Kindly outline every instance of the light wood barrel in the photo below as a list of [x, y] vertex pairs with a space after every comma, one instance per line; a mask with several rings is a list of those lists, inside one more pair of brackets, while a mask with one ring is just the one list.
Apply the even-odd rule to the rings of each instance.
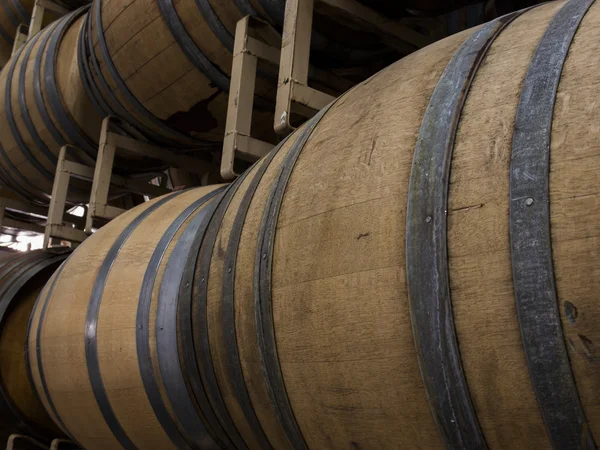
[[24, 433], [42, 440], [49, 440], [63, 435], [47, 415], [34, 390], [27, 372], [25, 346], [29, 318], [39, 293], [52, 274], [67, 256], [64, 249], [57, 252], [48, 252], [36, 251], [4, 255], [0, 258], [0, 417], [5, 428], [11, 433]]
[[[93, 4], [86, 29], [87, 39], [80, 42], [87, 46], [81, 50], [86, 64], [82, 71], [87, 74], [90, 95], [105, 114], [118, 115], [145, 132], [150, 139], [168, 146], [205, 147], [209, 151], [219, 150], [224, 134], [236, 22], [249, 14], [270, 22], [277, 27], [282, 23], [285, 1], [184, 0], [179, 2], [144, 0], [117, 2], [97, 0]], [[321, 47], [321, 61], [331, 67], [356, 64], [356, 58], [370, 58], [367, 63], [374, 72], [379, 61], [386, 52], [378, 41], [369, 35], [321, 20], [315, 24], [317, 37], [313, 41], [314, 46]], [[273, 116], [277, 71], [260, 70], [257, 85], [253, 131], [254, 136], [273, 141]], [[346, 81], [331, 82], [327, 91], [339, 94], [353, 84]], [[319, 61], [318, 47], [312, 61]], [[355, 49], [346, 51], [346, 45], [356, 45]], [[337, 45], [330, 35], [338, 39]]]
[[[80, 150], [69, 149], [70, 158], [93, 166], [95, 161], [102, 119], [87, 96], [79, 71], [78, 42], [86, 14], [84, 7], [51, 24], [35, 36], [13, 57], [0, 74], [0, 181], [14, 192], [28, 200], [46, 204], [51, 193], [60, 148], [67, 144], [77, 146]], [[67, 200], [71, 203], [88, 202], [90, 183], [79, 180], [72, 180]], [[115, 162], [116, 169], [128, 172], [138, 172], [154, 168], [157, 164], [134, 160], [126, 161], [119, 157]]]
[[600, 170], [599, 120], [600, 4], [577, 0], [550, 3], [448, 38], [402, 60], [345, 94], [203, 207], [206, 190], [188, 191], [147, 204], [123, 215], [83, 243], [46, 288], [35, 312], [28, 345], [41, 347], [37, 359], [31, 359], [36, 387], [45, 402], [50, 402], [70, 434], [85, 448], [221, 448], [278, 449], [485, 448], [594, 449], [600, 432], [599, 299], [600, 242], [598, 236]]

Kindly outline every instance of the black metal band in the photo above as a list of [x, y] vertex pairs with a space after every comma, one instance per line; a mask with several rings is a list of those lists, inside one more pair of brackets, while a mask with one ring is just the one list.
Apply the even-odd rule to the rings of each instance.
[[229, 92], [230, 84], [230, 78], [207, 58], [198, 47], [188, 33], [176, 10], [172, 0], [158, 0], [159, 9], [164, 20], [170, 30], [172, 35], [181, 49], [195, 67], [209, 79], [215, 87], [225, 92]]
[[[21, 152], [27, 161], [44, 177], [51, 182], [54, 180], [54, 175], [39, 162], [31, 152], [28, 146], [24, 141], [15, 121], [12, 106], [12, 81], [16, 65], [21, 59], [21, 68], [25, 69], [32, 49], [39, 38], [39, 33], [21, 48], [13, 58], [12, 56], [10, 65], [6, 67], [7, 73], [5, 89], [5, 110], [6, 120], [12, 135]], [[23, 178], [25, 185], [30, 186], [35, 192], [39, 189], [34, 184], [24, 177]]]
[[31, 19], [31, 13], [28, 12], [19, 0], [11, 0], [13, 6], [19, 15], [21, 19], [21, 23], [22, 22], [26, 24], [29, 24]]
[[203, 17], [206, 22], [215, 35], [223, 45], [229, 52], [233, 53], [234, 41], [234, 37], [226, 27], [215, 12], [209, 0], [194, 0]]
[[[42, 402], [41, 396], [35, 387], [30, 357], [31, 357], [29, 346], [29, 341], [31, 334], [34, 313], [38, 310], [43, 292], [42, 290], [35, 303], [28, 321], [24, 350], [25, 354], [25, 363], [27, 376], [31, 386], [32, 386], [34, 392], [41, 402]], [[63, 260], [66, 259], [71, 252], [71, 248], [57, 248], [45, 251], [46, 254], [60, 254], [64, 255]]]
[[[92, 37], [92, 22], [94, 15], [94, 10], [90, 10], [84, 24], [85, 32], [83, 39], [79, 43], [82, 56], [80, 66], [84, 70], [82, 74], [84, 81], [84, 88], [89, 87], [88, 94], [97, 107], [101, 109], [105, 116], [111, 115], [122, 118], [126, 122], [137, 128], [156, 143], [162, 144], [166, 144], [166, 141], [143, 124], [126, 109], [117, 98], [111, 87], [107, 83], [95, 54], [94, 45]], [[110, 103], [114, 104], [114, 108]]]
[[[200, 145], [202, 142], [169, 127], [163, 122], [155, 116], [133, 95], [120, 75], [111, 57], [103, 30], [102, 23], [102, 1], [96, 1], [92, 7], [98, 47], [102, 55], [106, 67], [113, 79], [120, 93], [126, 98], [129, 105], [142, 117], [161, 130], [162, 140], [156, 140], [167, 145], [179, 144]], [[89, 44], [91, 59], [97, 73], [98, 78], [103, 78], [102, 73], [95, 57], [93, 42], [91, 33], [90, 32], [88, 46]], [[144, 130], [148, 128], [128, 113], [125, 120]], [[159, 0], [159, 5], [162, 11], [163, 3], [171, 0]], [[113, 100], [118, 101], [108, 86], [106, 92], [112, 93]], [[175, 139], [175, 142], [165, 140], [171, 138]]]
[[46, 29], [41, 31], [40, 34], [44, 34], [37, 53], [34, 58], [34, 74], [33, 79], [34, 97], [36, 105], [44, 124], [57, 144], [61, 147], [68, 143], [56, 126], [50, 116], [45, 104], [42, 91], [42, 84], [41, 66], [45, 48], [49, 39], [58, 25], [65, 19], [62, 19], [52, 24]]
[[[49, 132], [56, 143], [61, 147], [74, 141], [65, 139], [61, 132], [57, 127], [50, 115], [47, 109], [42, 90], [42, 83], [46, 77], [50, 77], [54, 78], [54, 71], [50, 74], [45, 72], [42, 77], [42, 62], [47, 44], [56, 29], [63, 21], [68, 19], [69, 16], [65, 16], [52, 24], [40, 32], [41, 42], [34, 58], [33, 77], [33, 90], [35, 103], [39, 113], [46, 128]], [[69, 155], [80, 161], [79, 155], [73, 152], [69, 151]], [[76, 187], [71, 189], [77, 190]]]
[[[4, 167], [0, 163], [0, 181], [11, 190], [19, 195], [25, 199], [28, 199], [34, 203], [42, 205], [45, 203], [35, 201], [35, 194], [29, 192], [19, 185]], [[20, 175], [17, 170], [8, 157], [2, 145], [0, 145], [0, 156], [7, 165], [11, 167], [12, 173], [17, 173], [15, 174]]]
[[238, 403], [257, 441], [262, 449], [268, 450], [272, 447], [257, 417], [248, 392], [242, 369], [238, 347], [235, 319], [235, 279], [238, 251], [244, 224], [252, 200], [262, 178], [273, 159], [289, 138], [289, 136], [283, 141], [262, 160], [257, 162], [258, 166], [254, 175], [245, 192], [234, 219], [225, 255], [224, 265], [221, 306], [222, 310], [222, 322], [224, 345], [227, 350], [226, 354], [229, 377]]
[[[27, 160], [48, 179], [52, 180], [53, 176], [35, 159], [23, 141], [21, 136], [16, 126], [12, 112], [11, 87], [12, 75], [16, 64], [26, 47], [24, 46], [19, 51], [11, 60], [10, 66], [6, 68], [8, 70], [7, 81], [5, 92], [5, 106], [7, 123], [19, 148]], [[7, 166], [8, 171], [2, 170], [2, 177], [8, 186], [26, 199], [33, 197], [44, 198], [44, 194], [29, 180], [20, 172], [7, 155], [3, 147], [0, 147], [0, 155]], [[32, 48], [38, 35], [32, 41], [30, 45]]]
[[214, 213], [210, 219], [207, 229], [199, 245], [199, 251], [191, 252], [184, 270], [179, 294], [180, 302], [180, 338], [182, 354], [191, 357], [187, 364], [190, 369], [198, 371], [204, 387], [204, 391], [211, 404], [215, 415], [234, 448], [241, 450], [248, 448], [231, 418], [222, 397], [219, 385], [215, 374], [209, 338], [207, 311], [208, 304], [207, 293], [212, 255], [223, 218], [240, 186], [244, 181], [249, 172], [245, 172], [230, 185], [220, 201]]
[[202, 238], [207, 228], [210, 219], [223, 195], [223, 191], [188, 222], [169, 258], [160, 288], [156, 318], [156, 344], [159, 366], [164, 386], [172, 407], [185, 436], [197, 447], [203, 449], [219, 449], [223, 445], [227, 448], [232, 448], [212, 410], [201, 381], [195, 371], [184, 370], [182, 359], [190, 356], [181, 353], [179, 347], [180, 333], [178, 319], [178, 310], [183, 307], [180, 303], [179, 294], [184, 270], [189, 254], [199, 249], [193, 245], [195, 241]]
[[55, 73], [58, 50], [58, 45], [61, 41], [65, 33], [69, 28], [78, 18], [89, 10], [89, 6], [84, 6], [66, 16], [66, 20], [62, 21], [53, 33], [46, 50], [46, 56], [44, 70], [44, 76], [47, 99], [58, 122], [63, 130], [67, 133], [70, 143], [76, 145], [86, 152], [94, 161], [97, 154], [97, 144], [89, 137], [85, 133], [73, 119], [68, 111], [64, 107], [59, 90]]
[[[32, 43], [25, 53], [20, 69], [18, 84], [18, 88], [20, 113], [26, 127], [36, 146], [51, 164], [56, 165], [57, 163], [57, 157], [49, 149], [40, 137], [34, 124], [27, 106], [26, 99], [25, 82], [27, 69], [33, 49], [35, 45], [42, 33], [37, 33], [31, 40]], [[52, 179], [54, 178], [54, 174], [52, 174]]]
[[449, 176], [455, 137], [463, 107], [473, 79], [490, 46], [503, 29], [521, 13], [514, 13], [491, 22], [472, 34], [456, 52], [439, 80], [431, 98], [422, 123], [413, 161], [408, 196], [406, 242], [406, 265], [412, 327], [420, 368], [433, 416], [446, 447], [460, 449], [486, 449], [487, 445], [474, 410], [462, 366], [453, 318], [448, 269], [447, 240], [447, 213]]
[[271, 189], [265, 208], [259, 232], [257, 250], [255, 261], [254, 300], [257, 337], [263, 370], [267, 387], [272, 405], [292, 449], [308, 450], [308, 446], [296, 421], [285, 387], [277, 352], [272, 309], [271, 283], [275, 233], [280, 210], [285, 190], [296, 162], [306, 142], [321, 119], [329, 110], [332, 103], [316, 115], [294, 136], [295, 140], [279, 169], [279, 174]]
[[184, 210], [173, 222], [165, 232], [158, 243], [145, 272], [139, 298], [136, 321], [137, 327], [136, 340], [138, 360], [141, 377], [150, 403], [160, 424], [177, 448], [202, 450], [196, 447], [191, 447], [191, 443], [186, 442], [185, 436], [180, 433], [168, 410], [165, 405], [157, 384], [152, 363], [150, 344], [150, 313], [153, 293], [159, 268], [174, 237], [188, 218], [220, 192], [215, 190], [197, 200]]
[[[21, 267], [9, 271], [3, 270], [1, 275], [2, 285], [0, 289], [0, 328], [1, 330], [7, 315], [7, 312], [11, 309], [14, 302], [20, 299], [16, 296], [22, 288], [39, 273], [45, 269], [62, 262], [66, 257], [66, 255], [47, 254], [40, 252], [30, 252], [30, 255], [22, 255], [16, 259]], [[46, 439], [48, 436], [48, 431], [37, 426], [29, 421], [12, 402], [10, 398], [4, 391], [2, 383], [0, 381], [0, 411], [4, 410], [12, 414], [15, 422], [22, 430], [35, 437]], [[27, 354], [25, 354], [25, 359], [27, 362]]]
[[[55, 166], [57, 163], [57, 157], [50, 150], [40, 136], [32, 120], [26, 100], [26, 74], [32, 51], [37, 41], [42, 37], [43, 33], [38, 33], [30, 40], [31, 44], [27, 49], [22, 61], [18, 81], [18, 91], [19, 113], [34, 143], [38, 149], [46, 158], [49, 163]], [[15, 124], [14, 130], [11, 125], [11, 130], [21, 150], [30, 162], [37, 159], [32, 155], [29, 158], [30, 153], [27, 145], [22, 141], [21, 136]], [[45, 170], [43, 171], [38, 168], [36, 164], [32, 163], [46, 178], [53, 182], [56, 173]], [[82, 193], [86, 192], [76, 186], [71, 186], [70, 189], [75, 192]], [[48, 36], [53, 32], [58, 23], [56, 23], [49, 27]], [[10, 96], [9, 84], [7, 81], [7, 97]], [[11, 110], [10, 109], [11, 116], [10, 120], [14, 123]], [[12, 76], [12, 70], [9, 74], [10, 79]], [[7, 117], [9, 108], [7, 105]], [[78, 155], [73, 155], [78, 159]], [[46, 195], [45, 193], [42, 198]]]
[[593, 0], [571, 0], [555, 15], [537, 47], [524, 82], [515, 122], [510, 172], [510, 229], [512, 270], [517, 310], [530, 376], [550, 441], [555, 449], [597, 449], [588, 426], [573, 377], [560, 320], [553, 267], [549, 204], [549, 169], [552, 121], [557, 91], [564, 63], [574, 36]]
[[[41, 306], [41, 310], [36, 333], [36, 358], [40, 381], [43, 392], [43, 397], [46, 401], [57, 424], [61, 429], [73, 442], [77, 442], [76, 440], [65, 424], [58, 412], [50, 394], [46, 380], [42, 357], [42, 345], [41, 336], [43, 328], [45, 316], [49, 302], [57, 282], [61, 274], [69, 259], [68, 257], [61, 265], [55, 274], [51, 284], [49, 286], [45, 296], [41, 293], [36, 303], [35, 311]], [[42, 393], [38, 392], [38, 396], [42, 397]], [[30, 320], [34, 317], [32, 313]], [[28, 337], [27, 342], [30, 341]]]
[[112, 408], [101, 376], [97, 337], [98, 318], [105, 285], [115, 260], [124, 244], [136, 228], [151, 214], [166, 203], [186, 191], [181, 191], [162, 198], [155, 203], [148, 207], [127, 225], [112, 245], [105, 257], [99, 269], [91, 294], [86, 317], [85, 330], [85, 353], [89, 379], [99, 408], [107, 425], [119, 443], [127, 450], [136, 450], [135, 446], [121, 426]]

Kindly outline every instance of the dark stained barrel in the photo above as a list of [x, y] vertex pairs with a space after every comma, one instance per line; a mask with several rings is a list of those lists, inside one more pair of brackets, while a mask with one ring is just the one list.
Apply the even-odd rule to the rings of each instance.
[[69, 433], [85, 448], [379, 449], [384, 448], [595, 449], [600, 430], [600, 277], [600, 197], [600, 110], [595, 103], [600, 94], [600, 3], [573, 0], [549, 3], [447, 38], [394, 64], [336, 100], [231, 185], [210, 192], [205, 188], [175, 193], [125, 213], [82, 244], [45, 288], [33, 316], [28, 346], [40, 348], [38, 355], [29, 354], [37, 392], [51, 405]]

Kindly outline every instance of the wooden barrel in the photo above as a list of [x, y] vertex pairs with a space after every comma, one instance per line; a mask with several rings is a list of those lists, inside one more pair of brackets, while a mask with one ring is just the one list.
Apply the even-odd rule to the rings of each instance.
[[497, 448], [594, 448], [600, 432], [600, 306], [599, 173], [599, 122], [600, 4], [587, 1], [552, 2], [451, 37], [396, 63], [337, 100], [234, 183], [206, 201], [206, 190], [188, 191], [148, 203], [116, 219], [79, 247], [44, 291], [33, 318], [29, 347], [40, 346], [39, 355], [31, 360], [36, 388], [70, 433], [84, 448], [233, 448], [266, 449]]
[[[134, 0], [126, 3], [97, 0], [93, 4], [86, 30], [87, 40], [82, 39], [85, 67], [81, 69], [87, 75], [90, 94], [104, 113], [120, 116], [143, 131], [153, 140], [168, 146], [205, 147], [209, 150], [219, 150], [224, 133], [236, 22], [249, 14], [262, 18], [278, 26], [282, 23], [285, 1], [248, 1], [186, 0], [179, 2], [157, 2], [150, 0]], [[340, 26], [328, 26], [330, 21], [317, 26], [317, 39], [312, 40], [327, 56], [324, 62], [330, 66], [355, 63], [357, 58], [370, 58], [369, 63], [373, 69], [382, 53], [382, 45], [371, 36], [355, 30], [349, 31]], [[253, 134], [264, 139], [273, 140], [273, 115], [277, 71], [265, 71], [259, 72]], [[325, 29], [339, 40], [358, 47], [352, 51], [345, 51], [342, 44], [337, 45], [327, 36], [320, 35]], [[340, 93], [353, 84], [346, 81], [323, 87], [329, 92]], [[312, 61], [319, 61], [318, 50]]]
[[[34, 5], [34, 0], [0, 0], [0, 69], [4, 66], [10, 58], [12, 53], [15, 38], [18, 27], [22, 24], [29, 26]], [[75, 9], [91, 2], [88, 0], [54, 0], [58, 5], [72, 9]], [[44, 26], [57, 19], [56, 13], [48, 9], [45, 15], [43, 24]]]
[[[0, 181], [14, 192], [29, 200], [39, 203], [46, 203], [52, 191], [58, 157], [61, 147], [67, 144], [77, 146], [80, 150], [69, 149], [72, 159], [91, 165], [95, 162], [102, 119], [87, 96], [79, 71], [78, 42], [86, 14], [85, 6], [53, 23], [35, 36], [13, 57], [0, 74]], [[70, 203], [88, 202], [90, 183], [79, 180], [72, 180], [68, 197]], [[152, 168], [157, 164], [137, 160], [128, 161], [118, 158], [115, 164], [118, 170], [138, 172]]]
[[53, 252], [36, 251], [3, 255], [0, 260], [0, 418], [7, 431], [24, 433], [43, 440], [49, 440], [63, 435], [47, 415], [31, 384], [26, 367], [25, 345], [29, 318], [39, 293], [54, 271], [67, 256], [64, 249]]

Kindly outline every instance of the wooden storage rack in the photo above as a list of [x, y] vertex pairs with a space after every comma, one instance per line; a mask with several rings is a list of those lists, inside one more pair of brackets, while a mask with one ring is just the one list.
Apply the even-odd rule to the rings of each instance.
[[[423, 47], [434, 40], [410, 28], [412, 20], [394, 21], [386, 18], [355, 0], [287, 0], [284, 21], [283, 36], [279, 34], [266, 23], [248, 16], [239, 21], [236, 28], [228, 110], [221, 165], [221, 176], [226, 180], [231, 180], [239, 175], [233, 170], [236, 158], [253, 161], [265, 155], [273, 148], [272, 144], [252, 137], [251, 128], [258, 59], [263, 60], [279, 66], [278, 84], [274, 117], [274, 129], [280, 136], [285, 136], [295, 130], [290, 121], [293, 106], [300, 107], [299, 113], [309, 117], [334, 100], [332, 96], [308, 86], [310, 49], [314, 8], [326, 8], [329, 15], [342, 16], [344, 20], [380, 35], [387, 46], [403, 51]], [[418, 19], [418, 23], [422, 24], [427, 21], [434, 29], [435, 19]]]
[[[157, 185], [153, 184], [150, 179], [143, 180], [123, 176], [113, 173], [114, 156], [119, 152], [138, 155], [162, 162], [171, 167], [175, 167], [187, 172], [201, 175], [207, 172], [216, 171], [217, 167], [211, 163], [150, 144], [123, 134], [122, 130], [129, 129], [127, 124], [115, 117], [109, 116], [103, 120], [95, 168], [69, 160], [67, 149], [76, 147], [66, 146], [60, 150], [48, 215], [48, 219], [44, 234], [44, 248], [53, 245], [52, 239], [67, 240], [76, 245], [84, 240], [101, 222], [112, 220], [126, 210], [109, 205], [109, 191], [111, 187], [122, 191], [135, 193], [150, 197], [156, 197], [172, 191], [163, 184]], [[64, 218], [68, 188], [72, 178], [78, 178], [92, 181], [90, 196], [84, 227], [76, 227], [71, 224], [64, 224]], [[158, 175], [154, 175], [150, 178], [155, 179]]]

